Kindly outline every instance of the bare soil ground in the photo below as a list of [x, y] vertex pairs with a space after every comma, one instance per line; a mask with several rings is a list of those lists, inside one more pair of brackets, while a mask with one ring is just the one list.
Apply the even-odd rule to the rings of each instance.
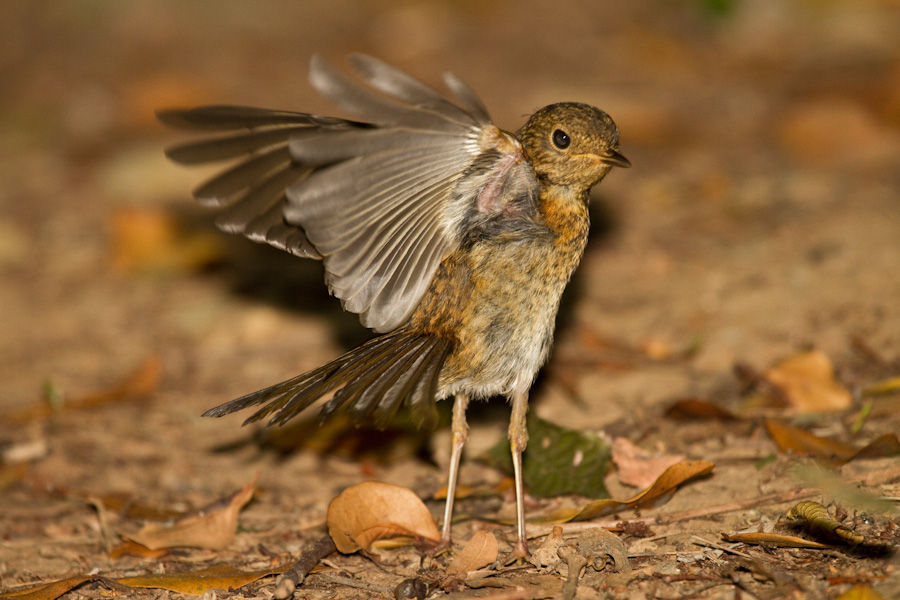
[[[239, 426], [243, 416], [202, 420], [206, 408], [320, 365], [368, 335], [325, 291], [320, 267], [215, 231], [208, 211], [193, 205], [188, 192], [206, 173], [167, 164], [161, 149], [181, 138], [157, 124], [152, 111], [162, 106], [228, 103], [335, 113], [305, 82], [307, 59], [316, 51], [338, 64], [349, 51], [372, 53], [438, 86], [441, 72], [451, 70], [479, 91], [498, 125], [515, 131], [537, 107], [564, 99], [594, 103], [614, 116], [633, 169], [615, 171], [594, 191], [595, 234], [563, 309], [554, 356], [533, 396], [534, 413], [559, 425], [628, 439], [646, 450], [715, 463], [713, 474], [682, 487], [662, 506], [602, 519], [626, 543], [631, 574], [586, 571], [577, 590], [578, 598], [835, 598], [867, 582], [884, 598], [900, 598], [897, 457], [857, 458], [840, 467], [781, 451], [767, 431], [764, 415], [855, 447], [900, 430], [900, 394], [862, 395], [864, 387], [900, 373], [900, 11], [894, 1], [846, 0], [827, 2], [740, 1], [528, 2], [70, 2], [11, 1], [0, 4], [0, 445], [0, 592], [83, 574], [118, 578], [226, 565], [247, 571], [285, 564], [322, 535], [328, 502], [344, 488], [371, 478], [408, 487], [427, 499], [443, 485], [449, 447], [448, 426], [426, 436], [401, 428], [382, 435], [346, 429], [317, 436], [311, 426], [271, 439]], [[154, 558], [109, 552], [142, 523], [140, 511], [179, 513], [230, 494], [261, 473], [255, 498], [240, 514], [237, 535], [225, 550], [176, 549]], [[733, 366], [757, 375], [782, 359], [813, 348], [828, 357], [852, 402], [836, 412], [755, 403]], [[378, 561], [359, 555], [337, 555], [296, 592], [303, 598], [378, 598], [406, 577], [436, 578], [448, 556], [421, 574], [418, 551], [383, 550]], [[864, 545], [809, 549], [727, 542], [722, 533], [788, 531], [781, 517], [799, 499], [819, 501], [867, 540]], [[461, 474], [462, 483], [496, 485], [503, 475], [473, 460], [506, 433], [507, 408], [496, 401], [471, 408], [473, 434]], [[560, 595], [563, 576], [522, 569], [508, 573], [503, 588], [435, 590], [434, 597], [539, 598]], [[64, 598], [178, 598], [184, 593], [88, 581]], [[667, 418], [665, 410], [675, 399], [701, 398], [741, 416], [732, 421]], [[479, 529], [491, 529], [507, 551], [513, 528], [476, 519], [455, 525], [457, 549]], [[462, 500], [460, 512], [508, 517], [512, 499]], [[207, 597], [272, 597], [275, 575], [231, 591], [207, 591]], [[584, 504], [584, 499], [564, 497], [531, 502], [528, 514]], [[613, 498], [634, 496], [613, 470], [606, 478]], [[564, 535], [576, 541], [586, 526], [566, 525]], [[427, 501], [436, 516], [442, 503]]]

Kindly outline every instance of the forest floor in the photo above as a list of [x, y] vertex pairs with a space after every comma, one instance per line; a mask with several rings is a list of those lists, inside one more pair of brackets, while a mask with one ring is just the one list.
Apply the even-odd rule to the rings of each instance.
[[[896, 443], [900, 413], [900, 296], [900, 8], [886, 1], [628, 2], [519, 3], [506, 0], [491, 3], [217, 2], [4, 2], [0, 8], [0, 275], [0, 594], [64, 580], [27, 598], [95, 598], [272, 597], [278, 571], [325, 534], [329, 502], [349, 486], [375, 480], [411, 489], [439, 522], [450, 445], [449, 406], [441, 406], [444, 424], [433, 432], [418, 432], [401, 424], [382, 433], [338, 422], [318, 430], [313, 417], [278, 433], [240, 425], [246, 415], [204, 420], [203, 410], [323, 364], [369, 335], [324, 289], [321, 266], [215, 231], [210, 211], [192, 203], [189, 191], [212, 171], [180, 168], [164, 160], [163, 148], [185, 138], [156, 123], [156, 108], [227, 102], [338, 115], [304, 80], [308, 57], [318, 52], [340, 67], [349, 52], [371, 53], [437, 86], [448, 69], [477, 89], [498, 125], [514, 132], [537, 107], [567, 99], [595, 104], [616, 119], [631, 170], [615, 170], [594, 190], [592, 242], [564, 302], [553, 356], [532, 394], [532, 414], [611, 448], [614, 467], [596, 474], [616, 501], [632, 500], [661, 474], [659, 460], [694, 466], [693, 476], [659, 484], [653, 501], [622, 502], [583, 522], [549, 518], [528, 525], [534, 551], [557, 522], [573, 548], [602, 528], [614, 532], [576, 583], [579, 598], [900, 598], [900, 462]], [[301, 598], [389, 598], [402, 579], [419, 578], [434, 597], [561, 598], [567, 565], [464, 568], [451, 577], [453, 552], [426, 559], [419, 547], [330, 555], [297, 590]], [[509, 409], [499, 398], [470, 407], [471, 435], [460, 480], [473, 493], [459, 501], [454, 551], [484, 531], [507, 553], [514, 538], [506, 474], [478, 459], [505, 437]], [[156, 552], [123, 543], [148, 523], [160, 524], [230, 496], [253, 482], [254, 496], [210, 509], [224, 521], [200, 520], [204, 543], [172, 542]], [[577, 512], [592, 502], [584, 494], [529, 495], [528, 517]], [[792, 506], [815, 501], [834, 519], [829, 533], [786, 517]], [[551, 438], [532, 435], [532, 456]]]

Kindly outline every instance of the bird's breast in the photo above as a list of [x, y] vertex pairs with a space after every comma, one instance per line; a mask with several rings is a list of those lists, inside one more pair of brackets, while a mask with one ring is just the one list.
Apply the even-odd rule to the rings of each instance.
[[444, 364], [439, 383], [438, 397], [444, 397], [461, 391], [474, 396], [508, 395], [516, 390], [524, 392], [530, 387], [538, 370], [546, 361], [552, 344], [555, 321], [562, 293], [583, 253], [589, 224], [586, 205], [580, 203], [571, 210], [545, 210], [538, 229], [491, 236], [451, 255], [442, 264], [411, 323], [416, 327], [453, 340], [454, 348]]

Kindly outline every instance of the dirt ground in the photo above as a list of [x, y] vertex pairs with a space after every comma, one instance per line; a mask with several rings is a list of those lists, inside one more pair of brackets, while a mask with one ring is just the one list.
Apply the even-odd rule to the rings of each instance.
[[[866, 387], [900, 373], [900, 5], [886, 0], [741, 0], [517, 2], [116, 2], [12, 0], [0, 3], [0, 274], [0, 592], [79, 575], [113, 578], [194, 571], [217, 564], [250, 571], [285, 564], [325, 533], [327, 503], [345, 487], [371, 479], [410, 487], [438, 517], [443, 503], [429, 499], [444, 483], [450, 436], [446, 424], [428, 437], [400, 427], [383, 435], [346, 429], [317, 436], [309, 426], [277, 438], [239, 427], [244, 416], [204, 420], [199, 414], [212, 406], [318, 366], [369, 335], [323, 288], [321, 267], [216, 231], [209, 211], [193, 204], [189, 191], [210, 172], [167, 163], [162, 149], [184, 137], [157, 124], [152, 112], [161, 106], [231, 103], [337, 114], [305, 81], [308, 58], [317, 52], [338, 65], [349, 52], [372, 53], [439, 87], [441, 72], [452, 71], [479, 92], [498, 126], [515, 131], [536, 108], [564, 99], [592, 103], [613, 115], [632, 169], [615, 171], [593, 192], [593, 238], [563, 307], [554, 355], [531, 398], [534, 413], [558, 425], [629, 440], [646, 451], [714, 462], [714, 473], [684, 485], [664, 504], [563, 528], [576, 542], [587, 526], [609, 525], [626, 545], [631, 573], [587, 570], [578, 585], [578, 598], [836, 598], [867, 582], [882, 598], [900, 598], [898, 457], [857, 458], [839, 466], [785, 452], [774, 442], [764, 416], [857, 448], [900, 429], [900, 393], [864, 394]], [[256, 498], [240, 512], [237, 534], [224, 550], [176, 548], [159, 557], [109, 553], [144, 521], [135, 506], [169, 515], [199, 508], [245, 485], [260, 472]], [[382, 550], [378, 561], [359, 555], [334, 555], [296, 591], [302, 598], [376, 598], [417, 573], [433, 585], [448, 556], [421, 573], [418, 551]], [[827, 412], [815, 403], [799, 409], [783, 397], [759, 405], [767, 368], [813, 348], [830, 360], [849, 404]], [[822, 539], [785, 528], [783, 515], [798, 500], [819, 501], [868, 541], [817, 549], [729, 542], [721, 534], [772, 531]], [[504, 476], [474, 459], [505, 435], [508, 410], [497, 400], [471, 408], [472, 435], [460, 477], [465, 485], [496, 485]], [[564, 576], [531, 568], [506, 572], [505, 586], [435, 589], [433, 597], [557, 598]], [[96, 579], [64, 594], [64, 598], [180, 598], [184, 592], [121, 587]], [[665, 408], [683, 398], [699, 398], [738, 415], [735, 420], [672, 419]], [[505, 553], [515, 534], [510, 526], [474, 518], [453, 526], [458, 549], [480, 528], [493, 531]], [[504, 496], [459, 502], [460, 513], [507, 517], [514, 501]], [[271, 598], [276, 577], [271, 574], [234, 591], [208, 590], [205, 597]], [[587, 502], [581, 497], [530, 500], [529, 516]], [[613, 470], [605, 479], [614, 499], [636, 495]], [[533, 525], [534, 549], [549, 527]], [[647, 523], [650, 531], [615, 523]]]

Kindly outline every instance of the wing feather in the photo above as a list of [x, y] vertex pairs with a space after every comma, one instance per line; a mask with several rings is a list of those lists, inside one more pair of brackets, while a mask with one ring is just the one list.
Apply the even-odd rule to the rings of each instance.
[[[316, 89], [360, 121], [238, 106], [215, 106], [159, 112], [159, 119], [174, 126], [221, 132], [219, 137], [182, 144], [166, 151], [173, 160], [186, 164], [239, 159], [236, 165], [199, 186], [193, 194], [205, 204], [224, 207], [217, 220], [218, 227], [305, 257], [324, 259], [328, 288], [369, 327], [384, 333], [400, 327], [415, 310], [442, 260], [460, 244], [472, 210], [483, 210], [479, 201], [500, 216], [510, 200], [503, 190], [530, 197], [537, 186], [529, 167], [515, 178], [527, 180], [521, 185], [510, 185], [510, 162], [522, 159], [518, 141], [494, 127], [484, 106], [471, 89], [449, 73], [444, 79], [458, 103], [401, 71], [369, 56], [355, 55], [349, 59], [361, 83], [344, 76], [315, 55], [310, 62], [310, 81]], [[403, 394], [413, 405], [424, 392], [417, 386]]]

